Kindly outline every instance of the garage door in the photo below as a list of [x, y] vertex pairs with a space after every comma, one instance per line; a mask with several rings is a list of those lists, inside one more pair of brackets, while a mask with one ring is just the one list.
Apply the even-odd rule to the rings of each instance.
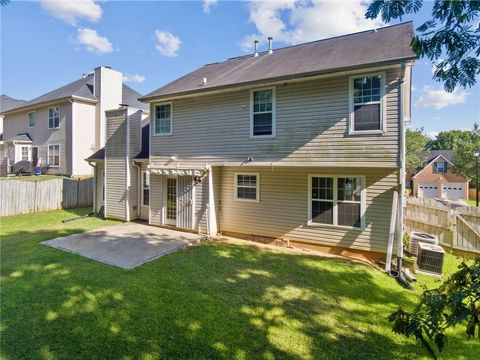
[[464, 184], [458, 183], [450, 183], [446, 184], [443, 184], [443, 197], [449, 199], [453, 200], [458, 199], [463, 199], [464, 197]]
[[439, 197], [439, 193], [438, 188], [439, 190], [439, 186], [438, 184], [420, 183], [419, 185], [418, 196], [421, 197]]

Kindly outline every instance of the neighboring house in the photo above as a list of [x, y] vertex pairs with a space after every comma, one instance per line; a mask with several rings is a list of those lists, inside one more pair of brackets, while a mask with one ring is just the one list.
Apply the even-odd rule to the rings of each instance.
[[4, 94], [0, 95], [0, 176], [6, 176], [7, 172], [7, 159], [4, 155], [4, 148], [3, 127], [3, 123], [4, 117], [2, 114], [3, 112], [19, 106], [26, 102], [25, 100], [20, 100], [12, 98]]
[[453, 173], [453, 151], [449, 150], [434, 150], [429, 152], [426, 166], [411, 177], [413, 195], [419, 197], [433, 197], [454, 200], [459, 199], [468, 200], [469, 195], [468, 191], [469, 187], [469, 182], [467, 178], [461, 175], [457, 175]]
[[107, 113], [107, 142], [102, 154], [87, 159], [96, 169], [96, 211], [103, 205], [106, 217], [125, 220], [144, 219], [153, 225], [168, 226], [211, 235], [221, 234], [261, 241], [283, 239], [302, 246], [319, 246], [333, 251], [376, 256], [386, 253], [394, 191], [403, 188], [402, 149], [405, 122], [409, 121], [411, 72], [415, 56], [410, 47], [413, 31], [411, 22], [234, 58], [202, 67], [141, 98], [151, 105], [150, 137], [140, 140], [139, 112], [125, 107]]
[[12, 108], [1, 110], [4, 118], [4, 149], [2, 153], [7, 169], [16, 162], [23, 160], [28, 160], [38, 164], [49, 174], [74, 175], [87, 175], [92, 173], [92, 168], [83, 160], [90, 154], [104, 145], [106, 128], [105, 121], [105, 110], [116, 109], [121, 104], [125, 104], [145, 110], [143, 117], [148, 116], [148, 107], [137, 100], [140, 94], [122, 83], [122, 74], [107, 67], [97, 67], [92, 74], [85, 75], [80, 79], [38, 97], [30, 101], [21, 103]]

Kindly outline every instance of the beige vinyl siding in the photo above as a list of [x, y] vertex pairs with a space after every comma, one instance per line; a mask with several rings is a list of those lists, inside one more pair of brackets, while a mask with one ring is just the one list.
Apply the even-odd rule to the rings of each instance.
[[[72, 175], [72, 165], [71, 161], [72, 155], [71, 148], [72, 136], [72, 106], [70, 102], [60, 102], [47, 105], [41, 105], [36, 108], [6, 115], [4, 119], [4, 138], [6, 141], [20, 133], [28, 133], [33, 140], [31, 146], [37, 146], [39, 150], [39, 156], [42, 160], [42, 164], [46, 165], [48, 161], [48, 145], [60, 144], [60, 167], [50, 168], [47, 173], [52, 174]], [[60, 106], [60, 127], [57, 129], [48, 129], [48, 107]], [[36, 111], [36, 126], [32, 128], [28, 128], [28, 113], [32, 111]]]
[[[397, 183], [397, 170], [373, 169], [297, 168], [254, 168], [260, 175], [260, 202], [244, 202], [234, 200], [234, 173], [244, 171], [243, 168], [223, 167], [222, 172], [221, 195], [221, 208], [216, 210], [220, 213], [222, 231], [249, 235], [253, 235], [315, 243], [329, 246], [333, 246], [370, 251], [386, 252], [393, 193]], [[324, 226], [307, 226], [308, 214], [308, 175], [348, 175], [366, 175], [366, 205], [365, 226], [364, 230]]]
[[96, 163], [95, 174], [95, 180], [96, 190], [95, 188], [96, 194], [95, 198], [96, 202], [96, 206], [95, 210], [97, 213], [104, 204], [103, 194], [104, 176], [104, 162], [102, 161], [103, 162], [98, 162]]
[[106, 122], [107, 130], [107, 136], [105, 150], [106, 155], [105, 160], [106, 195], [106, 217], [124, 220], [126, 219], [126, 149], [126, 116], [124, 111], [118, 111], [118, 113], [111, 112], [109, 117]]
[[95, 141], [94, 137], [95, 131], [95, 104], [87, 103], [75, 102], [72, 107], [73, 117], [73, 125], [74, 131], [72, 135], [73, 139], [72, 148], [73, 146], [72, 163], [72, 175], [88, 175], [92, 174], [92, 167], [84, 160], [93, 153], [92, 152], [95, 148]]
[[348, 135], [349, 101], [349, 75], [280, 85], [276, 86], [276, 138], [250, 138], [250, 90], [245, 90], [173, 100], [172, 136], [152, 136], [151, 145], [151, 155], [152, 163], [162, 165], [174, 154], [181, 165], [210, 163], [214, 165], [226, 162], [242, 162], [252, 155], [254, 162], [269, 161], [287, 163], [307, 162], [311, 165], [326, 166], [333, 164], [346, 166], [397, 167], [398, 149], [398, 84], [399, 69], [386, 70], [386, 89], [385, 108], [387, 133], [382, 135]]
[[129, 138], [129, 156], [128, 163], [130, 174], [129, 199], [130, 213], [130, 220], [138, 219], [139, 207], [142, 203], [138, 203], [139, 199], [139, 185], [141, 189], [139, 182], [138, 169], [132, 165], [131, 160], [140, 152], [141, 146], [141, 138], [140, 133], [141, 125], [141, 111], [138, 111], [130, 107], [128, 110]]
[[209, 175], [202, 177], [202, 183], [195, 185], [195, 230], [201, 233], [207, 233], [207, 219], [208, 213], [207, 206], [209, 201], [208, 196], [208, 188], [209, 190], [208, 177]]
[[163, 203], [163, 176], [156, 175], [151, 173], [150, 178], [150, 224], [159, 226], [163, 224], [162, 218], [163, 210], [162, 211]]

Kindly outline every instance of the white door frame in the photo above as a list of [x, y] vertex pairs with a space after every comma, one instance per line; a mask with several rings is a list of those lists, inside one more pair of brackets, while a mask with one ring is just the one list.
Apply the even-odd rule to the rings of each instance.
[[[178, 196], [178, 181], [177, 176], [166, 176], [165, 180], [164, 195], [164, 215], [165, 213], [164, 224], [167, 225], [172, 226], [176, 226], [177, 224], [177, 218]], [[175, 219], [169, 219], [168, 217], [168, 213], [167, 209], [168, 205], [168, 180], [170, 179], [175, 179], [175, 189], [176, 187], [175, 196]]]

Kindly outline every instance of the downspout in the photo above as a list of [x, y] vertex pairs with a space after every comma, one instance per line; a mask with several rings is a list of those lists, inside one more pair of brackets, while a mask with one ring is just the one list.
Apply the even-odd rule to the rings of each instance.
[[140, 210], [142, 205], [141, 201], [141, 192], [143, 187], [143, 183], [141, 181], [141, 166], [137, 165], [133, 159], [132, 161], [132, 166], [136, 168], [137, 170], [137, 218], [140, 218]]
[[403, 285], [409, 288], [413, 287], [403, 278], [402, 271], [403, 245], [403, 231], [404, 215], [403, 217], [405, 186], [405, 137], [404, 114], [404, 108], [403, 103], [404, 99], [405, 77], [405, 73], [406, 65], [404, 61], [401, 65], [400, 90], [399, 95], [399, 134], [400, 132], [399, 140], [399, 182], [397, 220], [397, 229], [396, 233], [397, 241], [397, 280]]

